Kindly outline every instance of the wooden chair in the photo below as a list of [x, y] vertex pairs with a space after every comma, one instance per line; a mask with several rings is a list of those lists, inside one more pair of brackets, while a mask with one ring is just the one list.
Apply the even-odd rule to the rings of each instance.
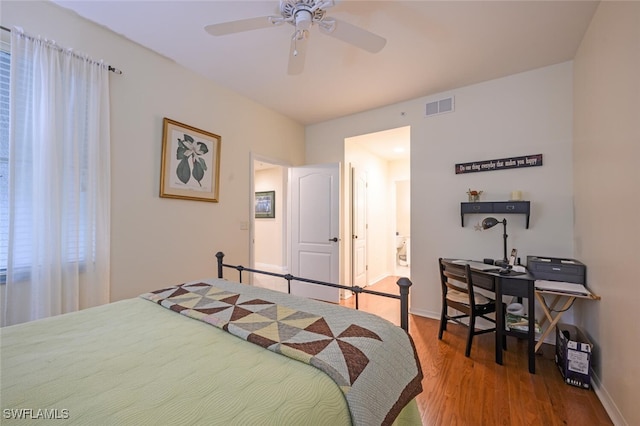
[[[466, 358], [470, 356], [473, 337], [475, 335], [493, 332], [496, 330], [495, 325], [493, 328], [476, 330], [475, 325], [477, 316], [496, 324], [495, 319], [485, 316], [490, 313], [496, 312], [496, 305], [495, 301], [479, 293], [475, 293], [469, 265], [464, 265], [465, 269], [464, 276], [456, 271], [446, 269], [446, 265], [440, 257], [439, 264], [442, 293], [442, 308], [441, 319], [438, 337], [441, 341], [443, 333], [446, 329], [448, 321], [454, 321], [469, 328], [465, 354]], [[462, 313], [453, 316], [448, 314], [448, 308], [452, 308]], [[468, 318], [468, 324], [462, 321], [463, 318]], [[503, 341], [504, 347], [507, 341]]]

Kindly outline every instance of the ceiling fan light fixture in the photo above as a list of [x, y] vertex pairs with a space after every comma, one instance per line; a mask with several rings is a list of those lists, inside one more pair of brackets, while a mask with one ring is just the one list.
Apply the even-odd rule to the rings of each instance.
[[308, 30], [311, 26], [313, 22], [313, 17], [312, 13], [308, 10], [304, 9], [296, 10], [295, 17], [295, 26], [297, 30]]
[[311, 27], [313, 23], [319, 23], [324, 17], [326, 12], [325, 8], [334, 6], [334, 1], [300, 0], [280, 0], [280, 11], [284, 21], [290, 23], [297, 28], [301, 25], [308, 25], [302, 29], [307, 29]]

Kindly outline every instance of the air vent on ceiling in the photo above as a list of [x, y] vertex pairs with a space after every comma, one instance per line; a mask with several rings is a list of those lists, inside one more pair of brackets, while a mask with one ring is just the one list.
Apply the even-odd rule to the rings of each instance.
[[449, 97], [437, 101], [426, 103], [426, 116], [431, 116], [444, 113], [451, 112], [454, 110], [454, 97]]

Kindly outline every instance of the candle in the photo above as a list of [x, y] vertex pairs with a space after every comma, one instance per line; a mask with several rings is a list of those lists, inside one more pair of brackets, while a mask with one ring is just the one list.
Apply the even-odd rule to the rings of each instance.
[[520, 190], [516, 190], [511, 192], [511, 200], [514, 201], [518, 201], [522, 199], [522, 193]]

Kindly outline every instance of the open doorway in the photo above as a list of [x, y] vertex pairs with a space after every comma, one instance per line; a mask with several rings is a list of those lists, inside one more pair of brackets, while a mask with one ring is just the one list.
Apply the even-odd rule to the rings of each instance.
[[[252, 190], [250, 232], [250, 268], [282, 275], [287, 274], [328, 282], [339, 283], [340, 269], [339, 217], [340, 213], [340, 163], [316, 165], [294, 166], [281, 164], [251, 155], [251, 186]], [[339, 303], [339, 289], [314, 285], [294, 280], [291, 284], [291, 293], [310, 298]], [[250, 284], [282, 292], [288, 292], [287, 282], [279, 277], [261, 274], [250, 274]]]
[[[351, 235], [351, 250], [345, 250], [345, 264], [351, 271], [351, 283], [355, 286], [355, 278], [362, 275], [360, 269], [363, 262], [366, 266], [366, 285], [370, 285], [390, 276], [410, 276], [411, 253], [410, 248], [411, 239], [410, 218], [410, 126], [398, 128], [345, 139], [345, 164], [349, 166], [349, 171], [356, 170], [357, 174], [349, 173], [344, 174], [353, 178], [345, 187], [346, 211], [344, 216], [350, 218], [345, 235]], [[361, 179], [366, 175], [365, 194], [358, 194], [354, 188], [361, 188], [354, 179]], [[364, 250], [359, 240], [362, 229], [366, 230], [366, 245]], [[366, 224], [362, 227], [354, 218], [365, 218]], [[362, 207], [356, 206], [364, 200], [365, 212], [357, 212]]]
[[[286, 210], [287, 188], [287, 166], [258, 156], [252, 156], [252, 179], [253, 197], [252, 202], [253, 210], [250, 229], [250, 267], [256, 269], [282, 274], [287, 274]], [[253, 285], [279, 291], [287, 291], [286, 281], [266, 275], [258, 274], [246, 274]]]

